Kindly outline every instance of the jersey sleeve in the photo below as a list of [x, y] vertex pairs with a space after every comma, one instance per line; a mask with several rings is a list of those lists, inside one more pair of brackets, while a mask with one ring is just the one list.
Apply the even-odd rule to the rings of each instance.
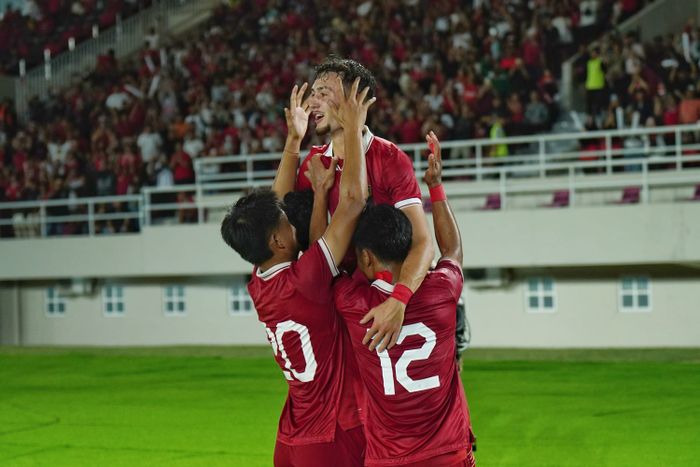
[[398, 209], [413, 205], [422, 205], [421, 192], [415, 174], [412, 162], [407, 154], [397, 147], [393, 147], [396, 152], [392, 162], [393, 167], [384, 171], [384, 175], [392, 204]]
[[437, 264], [433, 272], [440, 274], [441, 280], [445, 281], [445, 286], [455, 301], [458, 301], [462, 292], [464, 281], [462, 267], [456, 261], [449, 259], [440, 259]]
[[312, 301], [321, 302], [326, 302], [332, 300], [332, 285], [333, 279], [340, 273], [337, 267], [331, 251], [327, 245], [323, 236], [318, 241], [309, 248], [292, 266], [292, 276], [295, 286], [300, 293]]
[[311, 183], [308, 178], [304, 175], [307, 170], [311, 160], [313, 153], [309, 153], [303, 161], [297, 173], [296, 181], [294, 191], [306, 191], [312, 189]]

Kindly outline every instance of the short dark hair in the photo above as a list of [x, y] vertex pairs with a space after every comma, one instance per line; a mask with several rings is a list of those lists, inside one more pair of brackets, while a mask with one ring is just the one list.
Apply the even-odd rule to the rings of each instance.
[[370, 71], [361, 64], [351, 59], [346, 59], [333, 55], [329, 55], [324, 61], [315, 68], [315, 79], [327, 73], [336, 73], [341, 77], [344, 86], [346, 90], [351, 87], [355, 79], [359, 77], [360, 81], [358, 89], [358, 93], [366, 87], [369, 87], [367, 98], [374, 97], [376, 90], [376, 80]]
[[412, 225], [407, 216], [399, 209], [387, 204], [376, 204], [368, 203], [360, 216], [353, 238], [353, 242], [356, 248], [369, 250], [383, 262], [403, 262], [408, 255], [412, 242]]
[[305, 251], [309, 248], [310, 224], [313, 207], [314, 195], [312, 190], [307, 190], [298, 192], [290, 192], [285, 195], [282, 207], [292, 225], [296, 230], [296, 236], [297, 242], [301, 251]]
[[274, 230], [279, 225], [282, 213], [281, 204], [274, 192], [269, 189], [258, 189], [246, 196], [239, 199], [231, 208], [223, 220], [221, 226], [221, 235], [226, 244], [239, 253], [242, 258], [255, 265], [259, 265], [272, 257], [273, 253], [268, 245], [270, 236]]

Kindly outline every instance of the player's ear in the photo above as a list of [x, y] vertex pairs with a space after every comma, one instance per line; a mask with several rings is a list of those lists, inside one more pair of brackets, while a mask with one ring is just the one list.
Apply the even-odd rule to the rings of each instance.
[[276, 231], [271, 234], [268, 244], [273, 254], [277, 251], [282, 250], [286, 248], [284, 243], [281, 237], [277, 231]]
[[366, 270], [372, 267], [374, 260], [374, 256], [368, 249], [359, 249], [358, 257], [358, 261], [361, 263], [362, 267]]

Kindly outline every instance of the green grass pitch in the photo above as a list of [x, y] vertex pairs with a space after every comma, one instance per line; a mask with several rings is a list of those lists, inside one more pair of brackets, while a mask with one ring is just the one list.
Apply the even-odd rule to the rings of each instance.
[[[87, 349], [19, 348], [0, 347], [0, 466], [271, 466], [277, 420], [285, 397], [286, 383], [266, 347], [228, 348]], [[462, 374], [478, 439], [477, 463], [481, 466], [700, 466], [700, 349], [656, 350], [537, 351], [468, 349]]]

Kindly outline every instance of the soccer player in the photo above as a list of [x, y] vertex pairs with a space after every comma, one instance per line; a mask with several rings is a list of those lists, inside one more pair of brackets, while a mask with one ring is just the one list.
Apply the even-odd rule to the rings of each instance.
[[[434, 251], [421, 201], [421, 194], [410, 158], [394, 144], [374, 135], [365, 125], [362, 135], [362, 149], [366, 158], [368, 182], [371, 196], [376, 204], [390, 204], [402, 210], [412, 225], [412, 240], [409, 253], [397, 277], [400, 290], [415, 291], [423, 280], [433, 258]], [[340, 181], [345, 155], [343, 148], [345, 135], [330, 109], [355, 79], [360, 78], [360, 87], [370, 87], [370, 97], [374, 94], [375, 80], [371, 73], [362, 65], [352, 60], [330, 57], [317, 67], [309, 99], [311, 115], [316, 125], [316, 134], [330, 136], [329, 144], [312, 148], [299, 170], [295, 187], [296, 191], [303, 191], [311, 188], [305, 173], [311, 160], [319, 154], [326, 168], [330, 166], [334, 158], [339, 160], [336, 181], [330, 192], [328, 202], [331, 215], [336, 211], [339, 199]], [[373, 320], [372, 326], [363, 340], [372, 350], [378, 345], [381, 350], [396, 343], [406, 304], [405, 295], [390, 295], [387, 300], [369, 311], [363, 318], [363, 323]], [[351, 271], [355, 262], [352, 253], [342, 264]], [[342, 85], [336, 80], [339, 76], [342, 80]]]
[[397, 277], [410, 250], [412, 233], [410, 221], [402, 211], [390, 205], [368, 205], [360, 218], [353, 238], [359, 265], [352, 275], [343, 275], [334, 285], [335, 305], [347, 325], [366, 395], [365, 433], [367, 440], [366, 465], [439, 466], [473, 466], [474, 460], [471, 449], [472, 439], [467, 403], [455, 359], [456, 306], [462, 291], [462, 248], [459, 230], [441, 186], [441, 159], [439, 143], [432, 132], [426, 137], [432, 150], [425, 179], [431, 191], [435, 232], [441, 255], [436, 268], [429, 273], [408, 304], [397, 344], [389, 350], [372, 351], [359, 343], [368, 329], [359, 322], [365, 310], [382, 302], [396, 290], [392, 277]]
[[[341, 319], [333, 309], [332, 281], [338, 273], [338, 264], [345, 254], [357, 221], [368, 195], [364, 155], [361, 149], [361, 133], [368, 109], [375, 99], [367, 98], [368, 88], [358, 93], [359, 80], [355, 80], [347, 96], [341, 96], [336, 105], [329, 108], [345, 135], [344, 148], [346, 159], [337, 209], [323, 236], [298, 258], [299, 248], [295, 233], [282, 208], [280, 198], [286, 188], [284, 176], [276, 178], [272, 190], [258, 190], [238, 200], [222, 222], [221, 233], [225, 242], [255, 267], [248, 288], [260, 320], [264, 325], [277, 362], [289, 386], [287, 400], [280, 418], [274, 457], [275, 467], [322, 465], [362, 466], [364, 453], [364, 436], [353, 386], [356, 381], [354, 362]], [[291, 153], [308, 120], [306, 105], [301, 103], [304, 87], [300, 91], [295, 87], [290, 98], [290, 108], [286, 109], [288, 136], [285, 151]], [[281, 166], [294, 157], [284, 153]]]

